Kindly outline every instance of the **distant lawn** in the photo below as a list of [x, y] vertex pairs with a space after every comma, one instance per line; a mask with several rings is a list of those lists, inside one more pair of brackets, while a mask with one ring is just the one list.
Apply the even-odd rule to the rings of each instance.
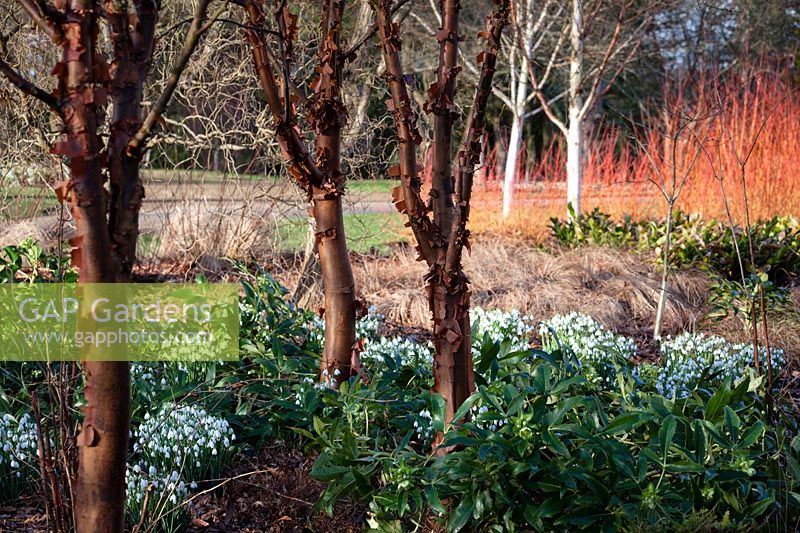
[[59, 205], [55, 193], [49, 188], [38, 186], [21, 186], [15, 185], [5, 186], [0, 195], [0, 221], [17, 221], [43, 214], [50, 209]]
[[399, 184], [399, 180], [379, 179], [373, 180], [353, 180], [347, 182], [346, 191], [361, 193], [379, 193], [386, 194], [388, 199], [393, 188]]
[[[277, 182], [284, 179], [278, 176], [270, 175], [246, 174], [236, 175], [213, 171], [171, 170], [160, 169], [150, 169], [143, 171], [143, 179], [164, 182], [172, 180], [184, 182], [211, 184], [221, 183], [236, 180], [240, 180], [249, 182], [260, 181]], [[369, 180], [361, 179], [347, 181], [346, 192], [361, 194], [377, 193], [389, 195], [391, 191], [399, 182], [395, 180], [381, 179]], [[285, 185], [290, 186], [289, 181], [284, 181]]]
[[[382, 253], [389, 252], [390, 245], [401, 242], [408, 242], [409, 238], [401, 216], [396, 213], [379, 213], [375, 214], [348, 214], [344, 216], [346, 238], [349, 250], [361, 253], [367, 253], [371, 251]], [[307, 227], [307, 222], [304, 218], [282, 222], [278, 229], [280, 240], [279, 247], [281, 251], [300, 251], [304, 250]]]

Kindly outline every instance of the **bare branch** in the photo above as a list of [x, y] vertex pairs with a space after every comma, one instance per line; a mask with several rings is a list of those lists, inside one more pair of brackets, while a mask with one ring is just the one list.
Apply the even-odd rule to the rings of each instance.
[[64, 19], [63, 14], [56, 10], [46, 2], [39, 0], [17, 0], [25, 11], [26, 11], [36, 25], [43, 31], [54, 41], [58, 43], [63, 39], [63, 33], [59, 24]]
[[0, 73], [13, 85], [26, 94], [41, 101], [57, 113], [61, 113], [61, 106], [57, 98], [39, 87], [25, 78], [14, 69], [2, 58], [0, 58]]
[[185, 39], [183, 47], [178, 58], [172, 68], [171, 74], [164, 90], [148, 113], [140, 128], [128, 144], [127, 151], [128, 155], [140, 157], [144, 151], [146, 140], [152, 135], [155, 125], [166, 108], [195, 49], [202, 35], [218, 17], [222, 15], [227, 6], [223, 5], [206, 24], [202, 24], [206, 17], [206, 13], [211, 0], [200, 0], [195, 9], [192, 22]]

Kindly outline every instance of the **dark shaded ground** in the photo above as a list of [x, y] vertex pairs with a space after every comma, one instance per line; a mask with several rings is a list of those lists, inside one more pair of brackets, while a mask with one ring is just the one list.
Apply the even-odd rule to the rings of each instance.
[[[237, 456], [224, 478], [230, 480], [214, 491], [196, 496], [188, 506], [191, 523], [189, 531], [195, 533], [205, 532], [210, 533], [232, 532], [243, 533], [299, 533], [304, 532], [327, 533], [355, 533], [364, 529], [367, 512], [366, 506], [344, 500], [337, 503], [335, 516], [329, 517], [314, 507], [323, 490], [323, 484], [312, 479], [310, 474], [315, 458], [285, 445], [272, 445], [262, 449], [255, 457]], [[47, 520], [39, 499], [30, 496], [16, 503], [0, 507], [0, 533], [46, 533]]]
[[46, 531], [46, 525], [47, 521], [46, 516], [41, 510], [39, 498], [25, 498], [15, 504], [8, 504], [0, 507], [0, 533], [38, 533]]
[[351, 533], [363, 530], [367, 510], [365, 506], [346, 501], [337, 502], [337, 511], [332, 518], [313, 508], [323, 490], [323, 484], [312, 479], [309, 473], [315, 459], [287, 446], [274, 445], [262, 449], [255, 457], [239, 457], [234, 460], [234, 467], [225, 475], [233, 479], [213, 494], [199, 496], [192, 504], [193, 523], [190, 532], [220, 532], [235, 531], [244, 533], [323, 532]]

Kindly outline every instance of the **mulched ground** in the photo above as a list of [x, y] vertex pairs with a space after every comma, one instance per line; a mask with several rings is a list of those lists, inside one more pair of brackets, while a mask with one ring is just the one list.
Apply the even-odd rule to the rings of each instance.
[[[227, 532], [250, 533], [299, 533], [304, 532], [327, 533], [355, 533], [363, 530], [367, 514], [366, 506], [345, 500], [337, 503], [335, 516], [329, 517], [314, 507], [323, 491], [323, 484], [312, 479], [310, 474], [315, 458], [289, 446], [275, 444], [264, 448], [254, 457], [240, 456], [233, 459], [233, 467], [224, 475], [229, 481], [213, 491], [196, 496], [190, 504], [188, 511], [191, 520], [190, 533], [216, 533]], [[0, 533], [46, 533], [47, 520], [38, 499], [27, 498], [15, 504], [0, 507]]]
[[0, 506], [0, 533], [46, 533], [47, 518], [40, 508], [40, 500], [32, 498], [24, 498], [15, 505], [10, 505]]
[[346, 501], [337, 503], [335, 516], [329, 517], [314, 507], [323, 490], [323, 484], [312, 479], [309, 473], [316, 457], [310, 457], [295, 449], [281, 445], [273, 445], [264, 448], [254, 457], [240, 456], [234, 460], [234, 466], [226, 475], [231, 481], [215, 492], [197, 497], [189, 508], [192, 516], [192, 532], [220, 532], [235, 531], [245, 533], [303, 532], [307, 531], [347, 533], [362, 531], [367, 511], [365, 506]]

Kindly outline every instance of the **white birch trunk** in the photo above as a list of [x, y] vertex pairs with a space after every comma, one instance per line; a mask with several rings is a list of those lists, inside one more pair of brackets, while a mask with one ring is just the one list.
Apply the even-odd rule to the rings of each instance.
[[575, 112], [574, 106], [570, 103], [569, 116], [569, 122], [567, 138], [567, 202], [576, 217], [581, 214], [581, 192], [583, 176], [584, 140], [583, 136], [582, 119], [579, 114]]
[[502, 218], [507, 219], [511, 212], [515, 184], [517, 180], [518, 162], [523, 142], [522, 138], [529, 90], [529, 80], [528, 76], [529, 58], [532, 52], [535, 29], [535, 20], [532, 12], [533, 0], [528, 0], [526, 4], [526, 18], [522, 37], [525, 48], [520, 55], [520, 62], [517, 69], [512, 58], [511, 65], [511, 98], [514, 106], [509, 108], [512, 113], [512, 124], [505, 164], [503, 183]]
[[584, 150], [583, 123], [584, 116], [582, 90], [584, 79], [583, 65], [584, 59], [583, 14], [582, 0], [573, 0], [573, 8], [570, 37], [571, 45], [568, 113], [567, 152], [567, 203], [576, 217], [581, 214], [581, 190], [583, 174], [583, 154]]
[[512, 205], [515, 182], [516, 182], [519, 157], [522, 144], [522, 132], [524, 123], [524, 119], [521, 113], [515, 112], [513, 118], [506, 158], [503, 185], [502, 219], [507, 219], [510, 214]]

